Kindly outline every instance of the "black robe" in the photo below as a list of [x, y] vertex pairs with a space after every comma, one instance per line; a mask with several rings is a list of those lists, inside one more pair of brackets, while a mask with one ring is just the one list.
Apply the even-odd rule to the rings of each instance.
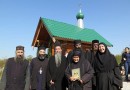
[[[30, 70], [31, 74], [30, 72], [31, 82], [31, 89], [42, 90], [46, 90], [46, 73], [48, 62], [49, 60], [46, 58], [42, 61], [39, 60], [37, 56], [36, 58], [33, 58], [30, 64]], [[42, 68], [42, 72], [40, 75], [40, 68]]]
[[[48, 63], [47, 72], [47, 82], [49, 89], [50, 90], [66, 90], [67, 82], [66, 78], [65, 77], [65, 70], [67, 66], [67, 61], [65, 56], [62, 56], [61, 61], [61, 63], [59, 67], [56, 67], [55, 58], [55, 56], [51, 56]], [[50, 81], [51, 79], [54, 83], [54, 85], [50, 85]]]
[[120, 89], [122, 86], [122, 79], [120, 71], [116, 60], [114, 56], [114, 55], [111, 54], [107, 48], [105, 44], [104, 43], [106, 50], [104, 54], [103, 52], [103, 54], [98, 51], [95, 58], [94, 63], [94, 67], [96, 74], [96, 90], [120, 90]]
[[[86, 52], [86, 59], [89, 61], [93, 68], [94, 68], [94, 63], [96, 52], [92, 51], [94, 50], [90, 50]], [[96, 84], [96, 78], [95, 73], [92, 79], [92, 83], [93, 87], [92, 85], [92, 90], [96, 90], [96, 86], [95, 88]]]
[[9, 58], [6, 63], [3, 73], [1, 81], [2, 83], [2, 90], [29, 90], [30, 73], [29, 70], [29, 62], [27, 60], [23, 60], [22, 62], [15, 61], [14, 58]]
[[95, 56], [95, 52], [92, 50], [88, 51], [86, 53], [86, 59], [89, 60], [90, 64], [93, 65], [94, 58]]
[[[83, 60], [85, 59], [81, 58], [78, 63], [73, 63], [75, 62], [70, 63], [67, 68], [65, 73], [67, 78], [68, 78], [69, 83], [69, 90], [92, 90], [92, 81], [91, 80], [93, 76], [94, 71], [92, 67], [91, 68], [91, 64], [87, 61], [89, 60]], [[73, 82], [69, 80], [69, 79], [72, 75], [72, 69], [77, 69], [75, 68], [80, 68], [80, 73], [81, 79], [83, 82], [83, 83], [82, 85], [79, 81], [75, 81]]]

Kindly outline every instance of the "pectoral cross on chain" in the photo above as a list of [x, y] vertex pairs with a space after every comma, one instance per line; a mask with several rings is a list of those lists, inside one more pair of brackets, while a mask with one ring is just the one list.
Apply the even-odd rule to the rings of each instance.
[[39, 71], [40, 74], [42, 74], [42, 66]]

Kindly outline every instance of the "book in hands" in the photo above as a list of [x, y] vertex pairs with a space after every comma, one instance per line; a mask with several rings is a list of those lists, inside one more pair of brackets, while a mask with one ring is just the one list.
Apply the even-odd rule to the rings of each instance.
[[77, 69], [72, 69], [72, 77], [74, 77], [80, 80], [81, 79], [80, 74], [80, 68], [75, 68]]

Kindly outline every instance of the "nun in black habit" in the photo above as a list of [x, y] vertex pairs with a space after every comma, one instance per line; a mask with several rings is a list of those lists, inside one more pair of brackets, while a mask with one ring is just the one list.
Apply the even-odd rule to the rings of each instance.
[[[83, 60], [86, 58], [82, 57], [81, 53], [82, 54], [80, 51], [76, 50], [73, 52], [72, 59], [72, 63], [69, 64], [67, 68], [65, 73], [69, 83], [69, 90], [92, 90], [92, 82], [91, 80], [93, 76], [94, 71], [92, 67], [91, 66], [91, 65], [88, 60]], [[77, 70], [79, 71], [76, 71]], [[78, 75], [75, 75], [76, 74]]]
[[122, 84], [122, 80], [120, 72], [116, 59], [115, 59], [114, 55], [111, 54], [108, 49], [106, 45], [107, 44], [102, 43], [99, 43], [99, 47], [97, 52], [96, 55], [94, 62], [94, 67], [96, 75], [96, 90], [121, 90]]
[[50, 57], [48, 64], [47, 71], [47, 81], [48, 89], [51, 90], [66, 90], [67, 82], [66, 78], [65, 77], [65, 70], [67, 66], [67, 61], [65, 56], [63, 55], [62, 54], [62, 49], [60, 44], [57, 40], [55, 43], [55, 55]]

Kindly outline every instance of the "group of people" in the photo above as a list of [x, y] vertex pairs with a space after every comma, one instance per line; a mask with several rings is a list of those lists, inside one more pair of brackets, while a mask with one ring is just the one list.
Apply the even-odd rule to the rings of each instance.
[[62, 56], [62, 47], [59, 41], [54, 42], [54, 49], [55, 53], [54, 56], [50, 56], [49, 58], [46, 56], [45, 51], [46, 48], [42, 46], [38, 47], [38, 53], [37, 57], [33, 58], [30, 63], [25, 59], [24, 54], [24, 47], [22, 46], [17, 46], [16, 49], [16, 56], [7, 60], [2, 76], [0, 83], [0, 90], [67, 90], [117, 90], [121, 90], [122, 86], [122, 80], [120, 71], [114, 55], [112, 55], [108, 49], [106, 44], [105, 43], [101, 43], [100, 44], [98, 40], [93, 40], [92, 43], [92, 49], [85, 52], [82, 48], [81, 40], [75, 40], [74, 43], [74, 49], [68, 53], [67, 57], [66, 58], [63, 54]]

